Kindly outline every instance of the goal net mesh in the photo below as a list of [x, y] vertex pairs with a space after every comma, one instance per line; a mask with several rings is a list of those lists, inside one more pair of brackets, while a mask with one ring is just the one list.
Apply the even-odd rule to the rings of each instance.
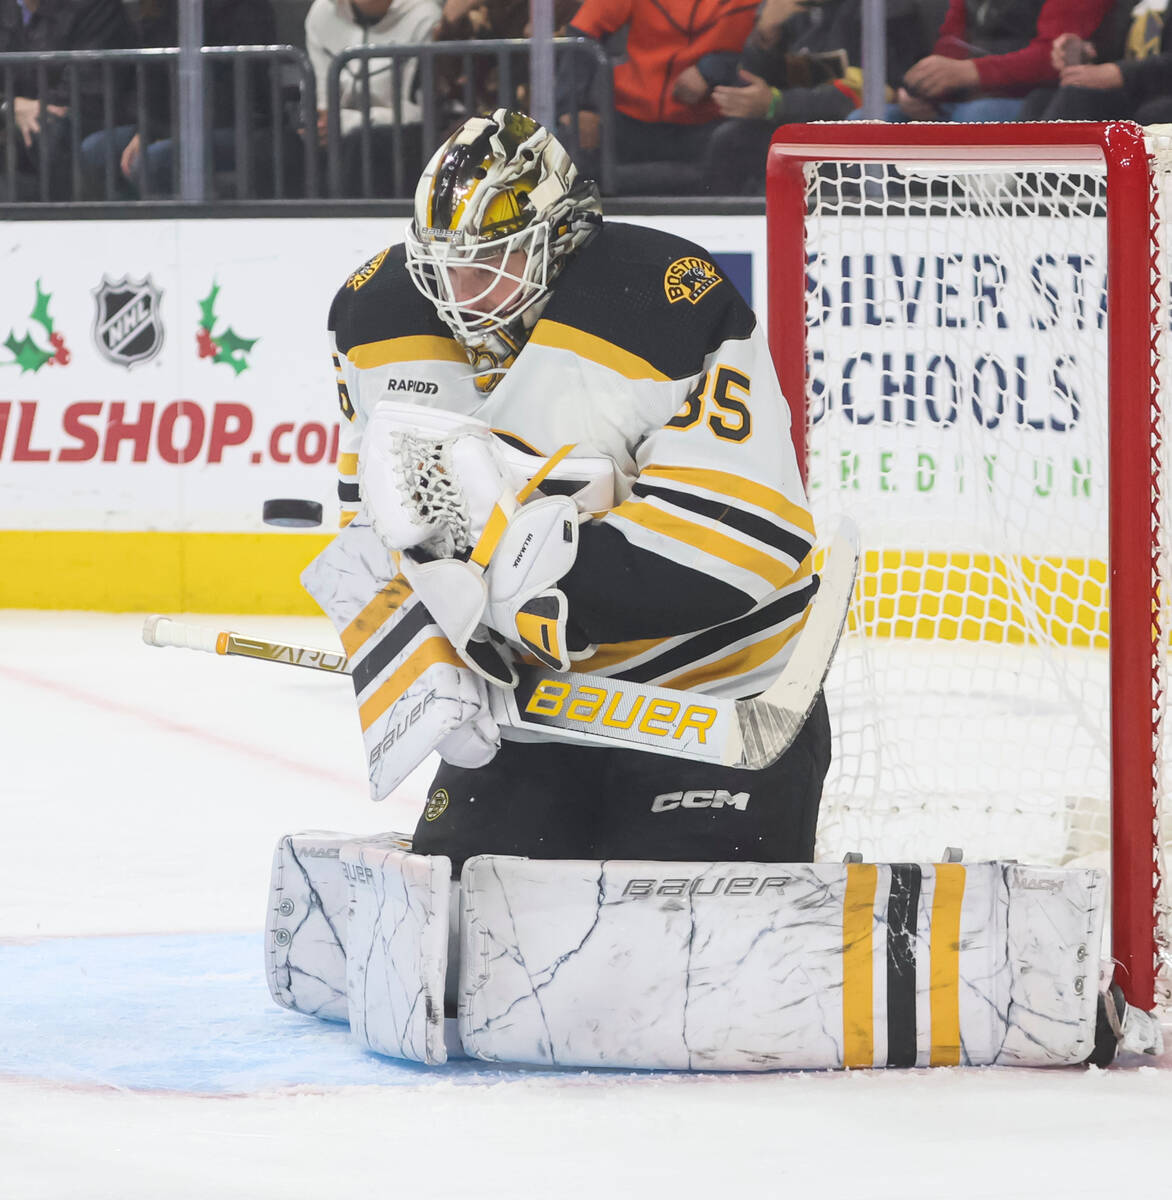
[[[857, 850], [869, 859], [933, 860], [957, 846], [967, 859], [1008, 858], [1039, 864], [1109, 866], [1111, 771], [1109, 640], [1107, 258], [1105, 170], [1084, 166], [1053, 168], [823, 161], [807, 165], [806, 306], [809, 494], [824, 532], [845, 512], [860, 525], [863, 548], [859, 587], [827, 688], [835, 741], [819, 829], [820, 858]], [[1172, 137], [1154, 136], [1152, 296], [1159, 316], [1152, 324], [1153, 452], [1163, 473], [1168, 389]], [[1168, 982], [1168, 894], [1162, 889], [1155, 906], [1164, 1001]], [[1154, 858], [1169, 846], [1161, 780], [1153, 796]], [[1151, 689], [1154, 731], [1161, 729], [1163, 661], [1138, 686]], [[1151, 506], [1170, 529], [1168, 488], [1155, 487]], [[1167, 546], [1153, 541], [1162, 579], [1167, 579]], [[1160, 735], [1160, 775], [1168, 772], [1169, 738]], [[1162, 646], [1172, 626], [1165, 612]], [[1154, 526], [1150, 512], [1133, 516]]]

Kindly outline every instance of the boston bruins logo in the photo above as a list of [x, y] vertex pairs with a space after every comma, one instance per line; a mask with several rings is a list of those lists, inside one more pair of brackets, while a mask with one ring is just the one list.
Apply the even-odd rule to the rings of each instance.
[[425, 808], [423, 816], [425, 821], [432, 822], [439, 818], [444, 812], [448, 806], [450, 797], [445, 788], [439, 788], [430, 797]]
[[369, 260], [349, 277], [346, 282], [346, 287], [357, 291], [378, 272], [389, 251], [385, 248]]
[[723, 280], [712, 264], [698, 257], [686, 257], [677, 260], [668, 267], [664, 279], [664, 286], [667, 299], [673, 304], [684, 298], [694, 305], [709, 291]]

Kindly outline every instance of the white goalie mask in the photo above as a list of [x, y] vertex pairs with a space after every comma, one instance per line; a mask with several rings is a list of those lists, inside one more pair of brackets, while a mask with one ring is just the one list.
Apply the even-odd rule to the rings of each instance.
[[[415, 286], [435, 305], [438, 315], [469, 351], [493, 353], [494, 337], [503, 336], [514, 345], [534, 323], [541, 303], [569, 254], [583, 244], [602, 221], [597, 186], [581, 180], [565, 149], [547, 130], [522, 112], [500, 109], [489, 116], [471, 118], [431, 157], [415, 193], [414, 219], [405, 240], [407, 266]], [[503, 332], [514, 325], [511, 339]]]

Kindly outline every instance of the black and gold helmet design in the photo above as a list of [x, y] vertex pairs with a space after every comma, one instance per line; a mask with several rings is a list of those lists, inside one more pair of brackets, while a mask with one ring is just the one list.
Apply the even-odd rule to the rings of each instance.
[[425, 169], [416, 190], [413, 223], [406, 239], [407, 266], [416, 285], [436, 306], [439, 315], [465, 345], [475, 346], [542, 300], [567, 257], [589, 237], [602, 218], [596, 185], [578, 179], [577, 171], [564, 148], [550, 132], [524, 113], [503, 109], [467, 121], [437, 151]]

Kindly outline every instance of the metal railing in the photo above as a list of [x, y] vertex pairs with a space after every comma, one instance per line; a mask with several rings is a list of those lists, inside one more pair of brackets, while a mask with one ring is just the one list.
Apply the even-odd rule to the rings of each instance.
[[[391, 74], [391, 163], [395, 181], [410, 180], [412, 187], [432, 149], [461, 121], [485, 107], [478, 91], [477, 63], [495, 66], [494, 100], [488, 107], [518, 107], [517, 86], [526, 78], [531, 47], [528, 39], [486, 39], [415, 44], [355, 47], [338, 55], [331, 64], [327, 84], [327, 191], [333, 197], [344, 196], [341, 86], [343, 73], [355, 74], [363, 120], [358, 130], [360, 180], [358, 190], [363, 197], [372, 197], [375, 159], [370, 79], [372, 61], [385, 61]], [[593, 76], [590, 104], [600, 119], [599, 182], [603, 194], [614, 192], [613, 63], [601, 45], [585, 38], [555, 38], [555, 70], [571, 96], [579, 96], [578, 81], [585, 82], [588, 68]], [[408, 163], [406, 129], [414, 123], [403, 121], [404, 79], [418, 95], [423, 161]], [[572, 103], [556, 133], [572, 156], [578, 157], [578, 106]], [[452, 66], [461, 85], [459, 95], [445, 95], [439, 85], [440, 69]], [[456, 113], [445, 112], [445, 106], [454, 100]], [[413, 83], [406, 73], [417, 70]]]
[[[112, 132], [122, 124], [148, 130], [148, 76], [166, 70], [172, 114], [180, 114], [178, 48], [70, 51], [0, 54], [0, 144], [0, 202], [124, 199], [119, 193], [119, 165], [112, 148]], [[301, 186], [306, 197], [317, 195], [316, 120], [313, 70], [305, 52], [291, 46], [202, 47], [200, 54], [204, 62], [231, 62], [234, 103], [232, 168], [234, 199], [253, 200], [259, 157], [255, 138], [267, 128], [256, 123], [250, 107], [250, 73], [268, 68], [267, 90], [272, 134], [267, 156], [275, 199], [288, 195], [290, 134], [301, 143]], [[31, 151], [25, 151], [15, 119], [17, 73], [31, 68], [35, 84], [31, 100], [49, 96], [51, 73], [62, 77], [68, 96], [68, 118], [54, 118], [42, 104], [42, 132]], [[101, 170], [100, 194], [94, 194], [97, 181], [83, 172], [82, 142], [89, 133], [105, 132], [107, 143]], [[170, 197], [184, 199], [180, 184], [181, 122], [175, 116], [165, 135], [172, 140]], [[100, 82], [101, 123], [84, 129], [83, 81]], [[205, 135], [212, 130], [214, 88], [204, 86], [201, 118]], [[167, 196], [154, 191], [145, 168], [135, 181], [141, 201], [155, 201]], [[204, 136], [204, 181], [213, 181], [215, 174], [212, 138]], [[65, 138], [48, 136], [53, 119], [66, 122]]]

